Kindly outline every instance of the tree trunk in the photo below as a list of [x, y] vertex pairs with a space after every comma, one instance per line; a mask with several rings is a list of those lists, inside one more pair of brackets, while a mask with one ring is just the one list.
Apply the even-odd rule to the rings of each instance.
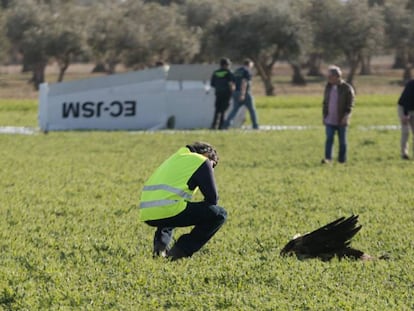
[[270, 76], [268, 79], [267, 77], [265, 81], [264, 81], [266, 96], [275, 96], [275, 89], [272, 82]]
[[394, 63], [392, 67], [394, 69], [403, 69], [405, 68], [406, 58], [404, 49], [400, 48], [397, 48], [395, 52]]
[[108, 65], [107, 68], [107, 74], [111, 75], [115, 73], [117, 62], [115, 61], [108, 61], [107, 64]]
[[404, 85], [412, 79], [411, 66], [407, 65], [404, 69], [403, 76], [403, 83]]
[[92, 70], [92, 73], [106, 73], [107, 71], [105, 67], [105, 64], [102, 62], [97, 62], [95, 66]]
[[68, 65], [66, 66], [60, 67], [59, 70], [59, 75], [57, 81], [58, 82], [62, 82], [63, 80], [64, 75], [68, 67]]
[[350, 70], [348, 74], [347, 79], [346, 79], [349, 84], [353, 85], [353, 82], [355, 74], [357, 70], [357, 65], [353, 64], [355, 65], [351, 65]]
[[372, 74], [371, 67], [371, 56], [367, 55], [369, 56], [362, 56], [361, 59], [361, 66], [360, 75], [370, 75]]
[[266, 64], [262, 64], [258, 61], [254, 61], [256, 65], [257, 71], [263, 83], [265, 91], [266, 96], [274, 96], [275, 94], [275, 89], [272, 82], [272, 67], [274, 66], [266, 66]]
[[22, 65], [22, 69], [21, 71], [22, 73], [26, 73], [31, 71], [31, 67], [25, 56], [23, 55]]
[[34, 86], [35, 90], [39, 90], [39, 88], [40, 84], [45, 82], [45, 73], [46, 63], [41, 62], [39, 63], [33, 64], [32, 69], [33, 76], [32, 78], [32, 82]]
[[400, 59], [400, 61], [403, 66], [403, 77], [402, 81], [404, 85], [412, 78], [411, 72], [410, 55], [409, 49], [407, 47], [403, 47], [398, 49], [398, 55]]
[[66, 58], [62, 60], [59, 62], [58, 60], [59, 70], [59, 75], [57, 81], [58, 82], [62, 82], [63, 80], [64, 75], [66, 71], [69, 66], [70, 62], [69, 57], [64, 57]]
[[356, 54], [351, 52], [352, 53], [347, 53], [346, 55], [350, 69], [347, 78], [347, 82], [352, 85], [353, 85], [353, 80], [357, 70], [359, 64], [361, 60], [361, 56], [360, 53]]
[[309, 69], [307, 75], [310, 76], [323, 76], [321, 69], [322, 58], [320, 54], [321, 53], [311, 53], [309, 57], [308, 63]]
[[306, 80], [302, 72], [301, 67], [300, 65], [292, 63], [290, 63], [291, 67], [293, 71], [292, 81], [291, 82], [293, 85], [302, 86], [306, 85]]

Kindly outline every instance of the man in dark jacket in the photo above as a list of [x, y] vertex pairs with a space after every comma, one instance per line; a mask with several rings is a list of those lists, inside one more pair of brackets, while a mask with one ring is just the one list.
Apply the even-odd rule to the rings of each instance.
[[215, 94], [216, 98], [215, 103], [215, 111], [212, 124], [210, 129], [223, 129], [224, 118], [226, 111], [230, 105], [230, 101], [234, 87], [234, 76], [230, 69], [231, 63], [228, 58], [222, 58], [220, 61], [220, 68], [214, 71], [212, 75], [210, 84], [215, 90]]
[[332, 163], [332, 152], [335, 132], [338, 132], [339, 144], [339, 154], [338, 159], [339, 163], [345, 163], [347, 159], [347, 129], [354, 104], [355, 93], [353, 87], [342, 79], [342, 73], [340, 68], [336, 66], [330, 66], [328, 72], [328, 82], [325, 88], [323, 103], [323, 122], [325, 126], [326, 133], [325, 156], [321, 163]]
[[[402, 159], [409, 160], [408, 149], [408, 143], [410, 128], [413, 134], [413, 141], [414, 139], [414, 80], [410, 80], [406, 85], [399, 99], [398, 104], [398, 114], [400, 119], [401, 127], [401, 148], [400, 150]], [[413, 146], [414, 149], [414, 143]]]

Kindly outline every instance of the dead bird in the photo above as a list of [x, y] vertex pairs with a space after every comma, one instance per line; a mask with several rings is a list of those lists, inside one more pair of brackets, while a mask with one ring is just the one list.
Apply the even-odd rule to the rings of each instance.
[[340, 259], [347, 258], [359, 260], [389, 259], [388, 255], [383, 255], [380, 257], [376, 258], [360, 250], [354, 248], [350, 246], [352, 238], [361, 230], [362, 226], [358, 224], [358, 215], [353, 215], [347, 218], [341, 217], [309, 233], [302, 235], [297, 235], [284, 246], [280, 253], [281, 256], [291, 256], [295, 255], [300, 260], [312, 258], [317, 258], [323, 261], [328, 261], [335, 257]]

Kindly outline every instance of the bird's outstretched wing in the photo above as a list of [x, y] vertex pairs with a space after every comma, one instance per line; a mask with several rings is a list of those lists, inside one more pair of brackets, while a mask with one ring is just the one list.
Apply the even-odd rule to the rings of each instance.
[[364, 253], [349, 246], [351, 242], [352, 237], [360, 230], [362, 226], [358, 224], [358, 215], [353, 215], [347, 218], [342, 217], [324, 226], [302, 236], [300, 236], [288, 242], [281, 252], [281, 255], [291, 255], [295, 254], [299, 259], [314, 258], [320, 258], [323, 260], [330, 260], [332, 257], [337, 256], [340, 258], [345, 257], [360, 258]]

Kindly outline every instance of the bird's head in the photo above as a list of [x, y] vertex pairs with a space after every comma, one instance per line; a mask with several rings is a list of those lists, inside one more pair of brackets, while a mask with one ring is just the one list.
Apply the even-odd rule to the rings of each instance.
[[296, 254], [297, 248], [300, 243], [300, 239], [298, 239], [302, 236], [300, 234], [296, 234], [293, 238], [293, 239], [288, 242], [283, 248], [280, 253], [281, 256], [292, 256]]

